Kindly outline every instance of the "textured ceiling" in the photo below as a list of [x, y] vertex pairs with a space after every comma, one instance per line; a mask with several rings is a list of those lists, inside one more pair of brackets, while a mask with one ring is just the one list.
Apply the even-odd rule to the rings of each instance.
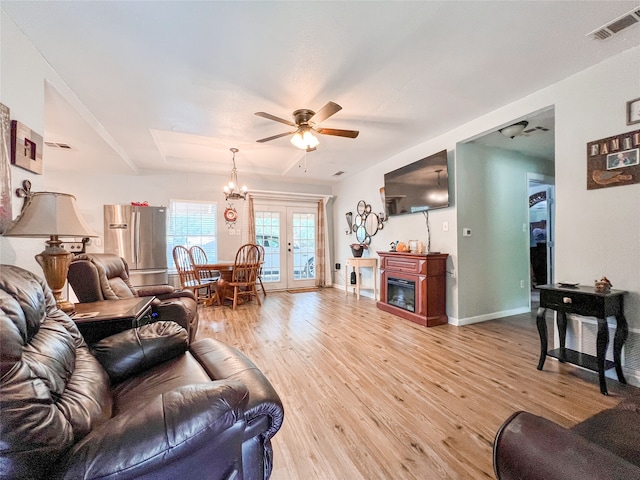
[[[65, 82], [73, 95], [47, 87], [45, 141], [69, 143], [74, 149], [45, 151], [48, 168], [119, 172], [185, 171], [227, 174], [231, 163], [230, 146], [241, 149], [236, 158], [239, 171], [311, 181], [331, 181], [336, 170], [346, 171], [346, 176], [556, 82], [640, 43], [640, 26], [634, 26], [605, 41], [596, 41], [585, 34], [637, 6], [635, 2], [498, 2], [494, 1], [398, 2], [190, 2], [120, 1], [16, 2], [3, 0], [0, 6]], [[261, 145], [255, 140], [288, 131], [291, 127], [253, 115], [261, 110], [286, 119], [298, 108], [317, 110], [331, 99], [344, 108], [321, 125], [325, 127], [360, 130], [358, 139], [321, 136], [318, 150], [306, 155], [306, 169], [297, 168], [305, 159], [305, 152], [295, 149], [285, 137]], [[505, 149], [538, 137], [533, 135], [505, 144]]]

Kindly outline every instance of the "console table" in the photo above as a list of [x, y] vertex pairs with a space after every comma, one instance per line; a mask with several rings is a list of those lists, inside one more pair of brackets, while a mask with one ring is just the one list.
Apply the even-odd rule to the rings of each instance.
[[103, 338], [140, 325], [147, 323], [151, 320], [151, 304], [155, 296], [138, 297], [116, 300], [107, 300], [75, 304], [75, 312], [72, 318], [88, 344], [96, 343]]
[[348, 294], [349, 282], [348, 278], [349, 274], [349, 267], [354, 267], [356, 270], [356, 281], [355, 288], [357, 297], [359, 300], [361, 287], [360, 276], [360, 267], [368, 267], [372, 268], [374, 301], [377, 297], [376, 271], [377, 263], [377, 259], [368, 257], [364, 258], [360, 257], [353, 257], [348, 259], [347, 258], [345, 272], [345, 294]]
[[403, 318], [427, 327], [448, 324], [448, 318], [446, 312], [446, 261], [449, 254], [425, 254], [377, 251], [381, 261], [380, 271], [381, 279], [380, 283], [381, 289], [380, 300], [377, 304], [377, 308], [399, 316]]
[[[621, 366], [621, 351], [628, 334], [628, 327], [623, 310], [623, 295], [628, 292], [621, 290], [612, 290], [607, 293], [597, 293], [593, 287], [562, 287], [556, 284], [539, 286], [540, 294], [540, 304], [537, 314], [537, 324], [541, 345], [541, 352], [537, 370], [542, 370], [547, 355], [557, 358], [562, 362], [568, 362], [598, 372], [601, 394], [608, 395], [605, 377], [605, 370], [615, 367], [618, 379], [622, 383], [626, 383]], [[573, 314], [596, 317], [598, 322], [598, 330], [596, 343], [597, 357], [565, 348], [567, 321], [566, 314]], [[557, 325], [559, 333], [560, 348], [547, 352], [548, 335], [545, 314], [547, 308], [557, 311]], [[609, 333], [606, 318], [613, 315], [617, 322], [613, 347], [614, 362], [606, 361], [605, 357], [609, 339]]]

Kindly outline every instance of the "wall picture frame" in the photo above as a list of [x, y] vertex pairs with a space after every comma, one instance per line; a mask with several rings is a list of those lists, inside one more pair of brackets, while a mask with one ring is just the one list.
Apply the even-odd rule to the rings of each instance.
[[43, 146], [43, 137], [16, 120], [11, 120], [11, 163], [14, 165], [39, 175], [43, 175], [43, 160], [42, 156]]
[[640, 124], [640, 97], [635, 99], [634, 99], [627, 102], [626, 115], [626, 125]]

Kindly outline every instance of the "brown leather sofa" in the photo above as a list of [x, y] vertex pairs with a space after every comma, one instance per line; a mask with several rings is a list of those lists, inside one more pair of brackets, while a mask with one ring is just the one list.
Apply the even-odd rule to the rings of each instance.
[[614, 408], [605, 410], [568, 429], [546, 419], [527, 412], [516, 412], [500, 427], [494, 442], [494, 471], [498, 480], [621, 480], [640, 479], [640, 394], [634, 394]]
[[114, 254], [102, 253], [76, 255], [70, 265], [67, 277], [69, 283], [77, 297], [79, 302], [83, 303], [107, 300], [115, 300], [135, 297], [152, 296], [156, 297], [152, 305], [153, 315], [157, 321], [170, 320], [176, 322], [187, 330], [190, 342], [194, 340], [198, 329], [198, 320], [197, 303], [192, 292], [188, 291], [178, 290], [169, 285], [159, 285], [139, 287], [133, 287], [130, 282], [128, 264], [124, 259]]
[[57, 308], [52, 294], [44, 281], [27, 271], [14, 266], [0, 265], [0, 477], [4, 479], [214, 479], [268, 479], [272, 470], [271, 439], [283, 423], [283, 408], [277, 393], [256, 366], [238, 351], [220, 342], [208, 338], [188, 344], [186, 331], [174, 322], [156, 322], [116, 334], [88, 347], [70, 317]]

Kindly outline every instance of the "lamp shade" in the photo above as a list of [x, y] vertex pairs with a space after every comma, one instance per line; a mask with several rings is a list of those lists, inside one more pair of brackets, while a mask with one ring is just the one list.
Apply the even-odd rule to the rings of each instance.
[[50, 192], [37, 192], [30, 195], [20, 214], [4, 233], [3, 236], [20, 237], [45, 237], [56, 236], [79, 237], [94, 237], [98, 236], [86, 223], [77, 209], [75, 196], [69, 194]]

